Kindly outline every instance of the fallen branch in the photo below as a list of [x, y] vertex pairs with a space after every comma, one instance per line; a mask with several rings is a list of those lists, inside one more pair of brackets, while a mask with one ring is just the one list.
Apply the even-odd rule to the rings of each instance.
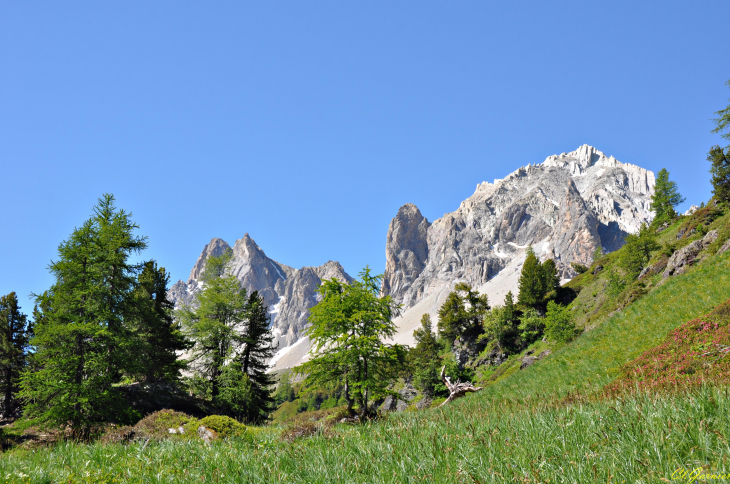
[[446, 386], [450, 393], [449, 397], [439, 407], [444, 405], [454, 400], [454, 399], [462, 397], [469, 393], [477, 392], [483, 389], [483, 387], [475, 387], [469, 382], [462, 383], [457, 379], [456, 383], [452, 383], [449, 377], [445, 375], [445, 365], [441, 371], [441, 380]]

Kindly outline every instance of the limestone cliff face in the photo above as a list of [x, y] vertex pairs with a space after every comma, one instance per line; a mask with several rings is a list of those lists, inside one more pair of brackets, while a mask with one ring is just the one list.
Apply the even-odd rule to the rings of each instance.
[[387, 233], [386, 250], [386, 275], [383, 280], [382, 290], [384, 294], [404, 292], [421, 273], [428, 258], [428, 251], [427, 234], [430, 224], [414, 204], [405, 204], [399, 210], [396, 216], [391, 222]]
[[[542, 163], [521, 167], [503, 179], [478, 184], [474, 194], [465, 200], [456, 211], [446, 214], [428, 226], [420, 224], [421, 213], [412, 203], [402, 207], [391, 223], [386, 242], [386, 268], [382, 292], [389, 294], [407, 310], [431, 295], [443, 293], [457, 282], [466, 281], [476, 288], [484, 285], [531, 245], [541, 259], [554, 258], [563, 278], [575, 275], [569, 263], [591, 264], [594, 250], [600, 246], [610, 251], [620, 248], [626, 234], [637, 231], [641, 223], [651, 221], [650, 199], [654, 186], [654, 174], [638, 166], [622, 163], [587, 145], [583, 145], [573, 152], [550, 156]], [[414, 241], [418, 243], [420, 258], [415, 256]]]
[[[263, 297], [268, 306], [276, 341], [282, 350], [298, 341], [307, 322], [309, 310], [317, 301], [317, 289], [323, 279], [335, 278], [348, 282], [352, 280], [339, 263], [331, 261], [317, 267], [306, 267], [295, 269], [270, 259], [248, 234], [236, 241], [232, 249], [233, 254], [230, 271], [249, 292], [258, 291]], [[194, 267], [187, 282], [179, 281], [172, 286], [167, 294], [177, 307], [184, 304], [195, 305], [195, 296], [203, 287], [200, 277], [208, 257], [221, 255], [230, 248], [229, 244], [220, 239], [215, 238], [205, 246]]]

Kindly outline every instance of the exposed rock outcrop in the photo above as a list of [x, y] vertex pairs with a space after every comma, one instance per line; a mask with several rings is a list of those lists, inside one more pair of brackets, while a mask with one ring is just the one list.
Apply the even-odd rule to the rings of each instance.
[[673, 275], [678, 275], [686, 272], [689, 267], [694, 264], [699, 253], [706, 248], [716, 240], [718, 236], [717, 230], [713, 230], [705, 235], [702, 239], [693, 242], [672, 254], [668, 261], [662, 277], [667, 278]]
[[383, 280], [382, 291], [385, 294], [405, 292], [422, 271], [428, 256], [427, 232], [430, 224], [415, 205], [409, 203], [402, 206], [391, 222], [388, 230], [386, 242], [386, 275]]
[[[636, 232], [642, 223], [651, 222], [650, 200], [655, 181], [653, 173], [637, 166], [620, 162], [587, 145], [583, 145], [574, 152], [551, 156], [541, 164], [521, 167], [503, 179], [479, 184], [474, 194], [463, 202], [457, 210], [434, 221], [430, 226], [418, 225], [420, 214], [415, 206], [409, 204], [401, 208], [391, 224], [386, 243], [387, 264], [383, 291], [389, 294], [407, 310], [430, 298], [442, 299], [456, 282], [464, 281], [476, 288], [483, 286], [524, 252], [525, 246], [532, 245], [540, 259], [553, 258], [564, 279], [575, 275], [570, 262], [590, 266], [595, 248], [602, 247], [610, 252], [622, 246], [626, 234]], [[418, 240], [420, 253], [426, 256], [425, 260], [411, 255], [404, 249], [413, 245], [394, 243], [394, 235], [408, 226], [409, 240]], [[430, 312], [438, 303], [428, 304]]]

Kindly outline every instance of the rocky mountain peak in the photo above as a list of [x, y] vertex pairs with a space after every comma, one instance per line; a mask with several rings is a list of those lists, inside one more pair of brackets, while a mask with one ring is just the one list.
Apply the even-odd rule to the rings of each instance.
[[200, 278], [204, 269], [206, 259], [211, 256], [215, 257], [219, 257], [225, 253], [230, 247], [228, 243], [219, 238], [213, 238], [209, 243], [205, 245], [201, 253], [191, 271], [189, 278], [189, 282]]
[[[402, 207], [390, 225], [386, 242], [386, 266], [384, 289], [407, 310], [432, 296], [439, 298], [448, 292], [456, 282], [466, 281], [474, 287], [481, 287], [523, 255], [526, 247], [532, 244], [541, 259], [553, 258], [565, 279], [574, 275], [570, 262], [589, 264], [596, 246], [614, 250], [622, 245], [625, 235], [636, 231], [641, 223], [651, 221], [650, 199], [654, 184], [654, 173], [634, 165], [623, 163], [591, 146], [584, 145], [571, 152], [550, 156], [542, 163], [523, 166], [493, 183], [481, 182], [474, 193], [460, 204], [456, 211], [448, 213], [425, 228], [425, 237], [408, 223], [408, 214], [415, 213], [412, 207]], [[409, 233], [409, 242], [427, 243], [418, 253], [426, 255], [425, 259], [416, 256], [416, 251], [399, 241], [401, 232]]]
[[431, 225], [414, 204], [408, 203], [401, 207], [389, 226], [386, 242], [386, 269], [381, 292], [386, 295], [392, 292], [399, 293], [407, 289], [423, 270], [425, 262], [428, 258], [428, 248], [427, 235], [428, 229]]
[[[282, 352], [286, 352], [288, 348], [301, 340], [301, 333], [307, 323], [310, 308], [317, 303], [317, 290], [322, 280], [334, 278], [348, 282], [352, 280], [338, 261], [331, 261], [316, 267], [306, 267], [295, 269], [269, 258], [250, 236], [247, 232], [242, 238], [237, 240], [233, 246], [230, 272], [248, 292], [258, 291], [269, 308], [273, 331]], [[167, 296], [178, 306], [196, 304], [196, 295], [202, 290], [203, 284], [199, 279], [208, 256], [220, 256], [231, 247], [221, 239], [214, 239], [205, 246], [192, 271], [188, 282], [179, 281], [172, 286]]]

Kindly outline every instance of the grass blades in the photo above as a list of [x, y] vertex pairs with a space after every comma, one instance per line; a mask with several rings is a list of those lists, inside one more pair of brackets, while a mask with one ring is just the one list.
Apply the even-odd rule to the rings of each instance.
[[15, 452], [4, 456], [0, 463], [3, 482], [122, 482], [137, 483], [190, 482], [251, 483], [290, 482], [314, 483], [321, 482], [453, 482], [476, 483], [521, 482], [658, 482], [671, 479], [676, 469], [702, 469], [718, 473], [728, 473], [730, 426], [730, 395], [727, 390], [704, 387], [689, 396], [655, 398], [641, 395], [626, 399], [579, 406], [532, 408], [521, 406], [496, 412], [487, 406], [463, 405], [445, 410], [400, 414], [380, 423], [341, 428], [331, 437], [319, 436], [290, 443], [260, 437], [254, 445], [233, 439], [207, 446], [199, 441], [101, 445], [61, 444], [52, 449], [38, 452]]

